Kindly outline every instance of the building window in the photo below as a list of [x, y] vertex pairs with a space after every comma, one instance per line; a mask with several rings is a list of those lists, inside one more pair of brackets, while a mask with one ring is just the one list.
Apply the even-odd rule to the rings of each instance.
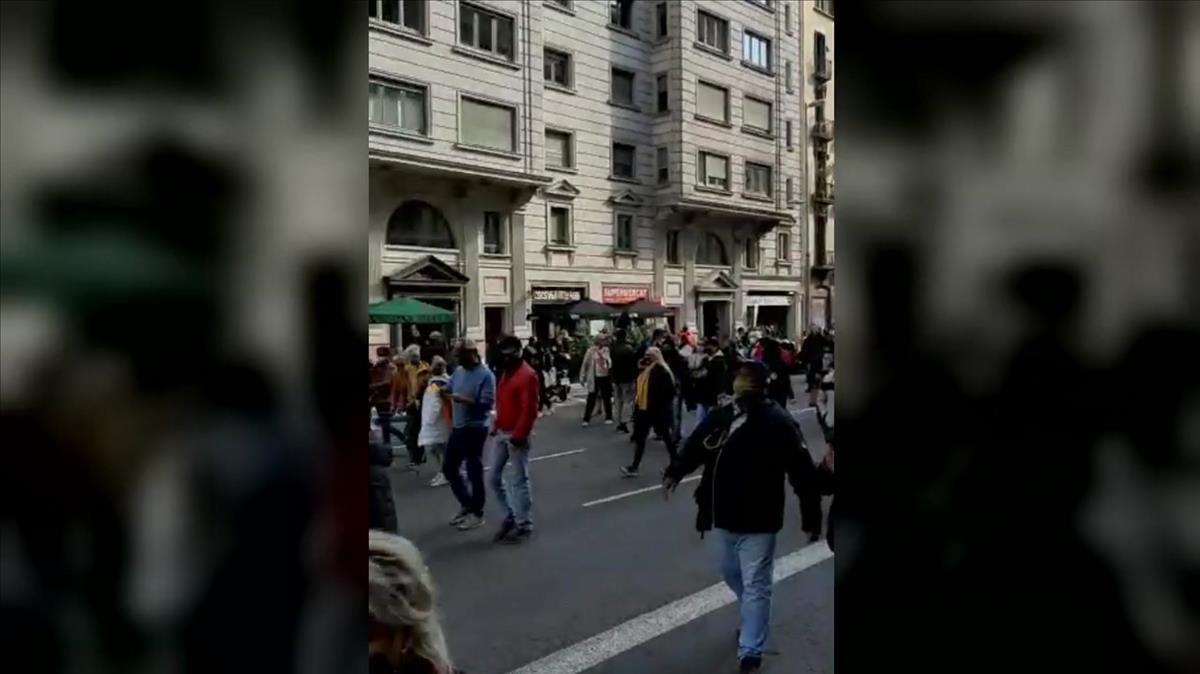
[[403, 27], [421, 34], [425, 34], [425, 0], [368, 0], [369, 17], [377, 19], [383, 22]]
[[546, 0], [550, 4], [556, 5], [562, 9], [571, 10], [571, 0]]
[[569, 54], [546, 47], [544, 51], [544, 81], [567, 87], [572, 87], [571, 66], [571, 58]]
[[760, 253], [760, 248], [758, 238], [747, 238], [744, 243], [744, 249], [743, 253], [744, 259], [744, 264], [747, 269], [756, 269], [759, 267]]
[[634, 0], [609, 0], [610, 12], [610, 23], [619, 27], [632, 30], [633, 26], [633, 12]]
[[728, 157], [707, 152], [700, 152], [700, 178], [701, 184], [711, 187], [723, 189], [728, 189], [729, 184], [728, 177]]
[[463, 144], [510, 152], [516, 152], [516, 132], [515, 128], [516, 114], [515, 107], [474, 99], [462, 97], [459, 136]]
[[814, 68], [821, 72], [825, 72], [825, 61], [827, 48], [826, 45], [826, 36], [822, 33], [818, 31], [814, 31], [814, 49], [813, 53], [814, 63]]
[[664, 73], [656, 76], [656, 90], [657, 112], [662, 113], [669, 111], [668, 80], [668, 75]]
[[503, 219], [501, 213], [493, 211], [486, 211], [484, 214], [484, 254], [505, 254], [504, 244]]
[[402, 203], [390, 217], [387, 223], [385, 240], [387, 245], [396, 246], [414, 246], [447, 249], [457, 249], [448, 221], [439, 210], [424, 201], [412, 200]]
[[547, 129], [545, 133], [545, 163], [548, 168], [573, 168], [572, 135], [567, 132]]
[[617, 143], [613, 143], [612, 148], [612, 175], [616, 177], [632, 179], [636, 177], [636, 148], [632, 145]]
[[462, 43], [471, 47], [494, 54], [511, 61], [514, 56], [514, 34], [512, 18], [497, 14], [473, 5], [462, 3], [459, 7], [459, 38]]
[[369, 121], [380, 124], [397, 127], [405, 131], [421, 135], [427, 135], [427, 89], [424, 87], [397, 83], [393, 84], [371, 81], [369, 85]]
[[664, 38], [668, 36], [668, 8], [666, 2], [661, 2], [656, 7], [656, 36], [659, 38]]
[[791, 4], [784, 2], [784, 22], [785, 30], [788, 34], [792, 34], [791, 9]]
[[827, 243], [827, 216], [817, 213], [814, 217], [814, 235], [812, 245], [815, 266], [825, 266], [828, 257], [826, 245]]
[[742, 58], [744, 63], [765, 70], [771, 70], [771, 41], [767, 38], [746, 30], [743, 35], [743, 53]]
[[616, 249], [622, 251], [634, 251], [634, 215], [626, 213], [617, 213], [615, 218], [616, 226]]
[[712, 233], [705, 233], [697, 252], [697, 263], [707, 265], [724, 266], [728, 266], [728, 258], [723, 241], [716, 235]]
[[551, 206], [549, 210], [550, 214], [550, 243], [557, 245], [571, 245], [572, 237], [572, 232], [571, 211], [569, 207], [563, 206]]
[[777, 236], [777, 247], [776, 256], [778, 260], [787, 261], [791, 259], [790, 233], [784, 232], [779, 232]]
[[666, 230], [666, 263], [672, 265], [678, 265], [682, 264], [679, 242], [680, 234], [679, 230]]
[[772, 5], [771, 0], [747, 0], [750, 2], [761, 7], [769, 9]]
[[747, 162], [745, 166], [745, 193], [750, 194], [764, 196], [771, 196], [772, 192], [772, 182], [771, 178], [772, 166]]
[[613, 103], [630, 106], [634, 106], [634, 73], [629, 71], [616, 68], [612, 68], [611, 73], [612, 86], [611, 94]]
[[656, 151], [656, 165], [657, 183], [661, 185], [669, 182], [669, 149], [666, 147], [659, 147]]
[[703, 82], [699, 82], [697, 87], [698, 93], [697, 112], [699, 116], [724, 123], [729, 122], [728, 90], [720, 87]]
[[743, 125], [769, 133], [772, 133], [772, 107], [771, 103], [746, 96], [743, 100]]
[[723, 53], [728, 53], [728, 24], [725, 20], [701, 10], [697, 12], [697, 41], [701, 44], [717, 50]]
[[816, 9], [823, 11], [832, 16], [834, 13], [834, 4], [833, 0], [816, 0]]
[[785, 62], [785, 78], [786, 88], [790, 93], [793, 89], [793, 75], [792, 62], [790, 59]]
[[826, 122], [825, 113], [825, 106], [824, 101], [817, 101], [814, 105], [814, 109], [815, 121], [819, 124]]
[[793, 145], [793, 120], [786, 120], [785, 125], [786, 145], [788, 149], [792, 149]]
[[786, 179], [786, 198], [789, 203], [794, 201], [794, 179], [790, 177]]

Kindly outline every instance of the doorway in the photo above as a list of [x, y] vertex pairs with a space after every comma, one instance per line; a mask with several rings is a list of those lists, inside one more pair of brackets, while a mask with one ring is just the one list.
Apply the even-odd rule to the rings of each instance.
[[728, 336], [729, 328], [729, 321], [728, 314], [731, 302], [718, 300], [716, 301], [706, 301], [702, 302], [701, 330], [704, 337], [716, 337], [723, 340]]
[[489, 362], [493, 360], [489, 356], [489, 352], [505, 331], [507, 307], [495, 306], [488, 306], [484, 308], [484, 333], [486, 348], [485, 357]]

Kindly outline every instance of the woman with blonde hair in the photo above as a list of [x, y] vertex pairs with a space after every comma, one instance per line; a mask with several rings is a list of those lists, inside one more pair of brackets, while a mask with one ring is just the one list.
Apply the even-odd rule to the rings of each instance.
[[370, 673], [375, 674], [453, 674], [453, 670], [435, 608], [435, 590], [431, 576], [417, 548], [406, 538], [372, 529], [369, 533], [368, 604], [369, 630], [368, 634]]
[[631, 478], [638, 476], [639, 467], [643, 457], [648, 435], [651, 429], [664, 440], [671, 460], [676, 457], [676, 443], [672, 432], [673, 406], [676, 390], [675, 378], [660, 349], [652, 346], [646, 349], [645, 354], [640, 362], [641, 370], [635, 385], [635, 396], [633, 440], [635, 447], [633, 463], [620, 468], [621, 475]]

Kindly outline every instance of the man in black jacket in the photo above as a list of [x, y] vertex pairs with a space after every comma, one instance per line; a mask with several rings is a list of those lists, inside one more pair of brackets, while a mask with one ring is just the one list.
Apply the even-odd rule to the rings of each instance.
[[619, 328], [614, 334], [615, 339], [610, 350], [612, 360], [611, 375], [614, 386], [615, 409], [617, 420], [616, 431], [626, 433], [631, 432], [627, 424], [634, 414], [634, 384], [638, 374], [638, 358], [634, 348], [628, 341], [626, 331]]
[[701, 421], [720, 403], [720, 397], [728, 391], [729, 377], [729, 368], [727, 359], [720, 348], [719, 341], [714, 337], [709, 337], [704, 344], [706, 356], [701, 366], [696, 373], [696, 398], [699, 408], [697, 420]]
[[699, 509], [696, 527], [702, 532], [713, 530], [713, 544], [719, 548], [722, 577], [738, 598], [741, 620], [738, 654], [742, 672], [758, 672], [768, 634], [776, 533], [782, 528], [785, 499], [785, 475], [800, 500], [802, 527], [814, 542], [822, 531], [818, 477], [793, 418], [765, 395], [769, 373], [761, 363], [752, 361], [740, 364], [734, 383], [735, 404], [714, 410], [689, 437], [682, 452], [663, 475], [664, 496], [669, 496], [685, 476], [703, 464], [704, 472], [695, 496]]

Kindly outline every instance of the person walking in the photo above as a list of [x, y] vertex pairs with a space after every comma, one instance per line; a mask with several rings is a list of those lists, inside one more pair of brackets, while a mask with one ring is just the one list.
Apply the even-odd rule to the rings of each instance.
[[672, 416], [671, 435], [677, 447], [680, 443], [682, 438], [682, 415], [685, 404], [689, 410], [696, 408], [692, 399], [692, 387], [691, 371], [686, 360], [676, 345], [674, 338], [668, 335], [661, 348], [663, 359], [671, 371], [674, 378], [675, 388], [675, 393], [672, 403]]
[[611, 374], [615, 393], [616, 431], [626, 433], [630, 432], [628, 422], [635, 415], [634, 404], [635, 382], [638, 376], [638, 361], [635, 350], [628, 340], [625, 330], [617, 330], [611, 351], [612, 363]]
[[376, 349], [377, 358], [370, 370], [369, 391], [369, 405], [375, 410], [381, 430], [382, 442], [391, 448], [391, 436], [400, 434], [392, 428], [391, 423], [393, 413], [392, 398], [392, 392], [397, 369], [392, 361], [390, 348], [386, 346], [381, 346]]
[[657, 347], [649, 347], [640, 363], [641, 370], [636, 383], [633, 439], [636, 446], [633, 461], [630, 465], [621, 467], [620, 472], [626, 477], [636, 477], [644, 454], [648, 434], [652, 428], [665, 442], [670, 459], [674, 460], [676, 453], [676, 443], [672, 429], [673, 401], [675, 397], [676, 385], [674, 376], [663, 358], [662, 351]]
[[768, 368], [769, 376], [767, 393], [769, 397], [783, 408], [787, 408], [788, 401], [795, 398], [789, 369], [783, 358], [779, 342], [774, 337], [768, 337], [761, 340], [764, 346], [762, 362]]
[[588, 390], [582, 426], [588, 427], [597, 399], [602, 402], [605, 415], [605, 424], [612, 424], [612, 385], [610, 373], [612, 360], [606, 335], [600, 335], [584, 354], [580, 372], [580, 381]]
[[801, 343], [800, 354], [801, 361], [806, 365], [806, 386], [808, 394], [810, 407], [817, 407], [825, 355], [828, 343], [819, 326], [813, 324]]
[[520, 340], [514, 336], [504, 336], [498, 343], [499, 367], [502, 372], [498, 386], [495, 421], [492, 433], [496, 439], [491, 474], [493, 490], [506, 515], [493, 541], [516, 543], [529, 539], [533, 531], [531, 486], [528, 467], [531, 449], [530, 437], [537, 415], [539, 404], [537, 374], [520, 356], [521, 350]]
[[800, 501], [802, 528], [814, 541], [821, 533], [819, 481], [797, 425], [788, 414], [765, 394], [770, 371], [760, 363], [749, 361], [738, 365], [734, 385], [735, 404], [719, 408], [703, 419], [665, 473], [662, 484], [667, 499], [683, 479], [701, 465], [705, 467], [696, 495], [698, 510], [696, 525], [701, 534], [712, 531], [711, 546], [725, 582], [738, 599], [740, 622], [737, 653], [741, 673], [759, 672], [769, 631], [774, 554], [777, 534], [782, 527], [786, 477]]
[[702, 421], [710, 412], [720, 404], [722, 396], [728, 392], [729, 372], [727, 361], [720, 347], [718, 339], [710, 336], [705, 342], [704, 346], [706, 355], [695, 375], [696, 379], [696, 398], [698, 406], [697, 421]]
[[[448, 439], [443, 466], [443, 473], [461, 507], [460, 511], [449, 523], [463, 531], [483, 526], [484, 522], [485, 493], [483, 479], [482, 454], [488, 431], [488, 419], [495, 402], [496, 386], [492, 372], [482, 364], [475, 339], [462, 339], [457, 352], [458, 365], [450, 379], [450, 392], [453, 403], [453, 428]], [[459, 469], [466, 464], [467, 480], [463, 479]]]
[[421, 360], [421, 348], [416, 344], [412, 344], [404, 350], [404, 363], [397, 369], [392, 391], [392, 402], [394, 410], [405, 415], [406, 421], [404, 437], [406, 446], [410, 459], [410, 468], [414, 469], [426, 462], [418, 441], [421, 423], [420, 404], [424, 386], [429, 374], [429, 366]]
[[[447, 365], [445, 359], [440, 356], [434, 356], [431, 365], [431, 373], [423, 394], [421, 406], [421, 423], [418, 440], [423, 455], [431, 457], [439, 468], [443, 465], [446, 447], [451, 431], [453, 421], [452, 402], [449, 392], [450, 388], [450, 379], [446, 372]], [[431, 488], [450, 484], [440, 470], [430, 481]]]

